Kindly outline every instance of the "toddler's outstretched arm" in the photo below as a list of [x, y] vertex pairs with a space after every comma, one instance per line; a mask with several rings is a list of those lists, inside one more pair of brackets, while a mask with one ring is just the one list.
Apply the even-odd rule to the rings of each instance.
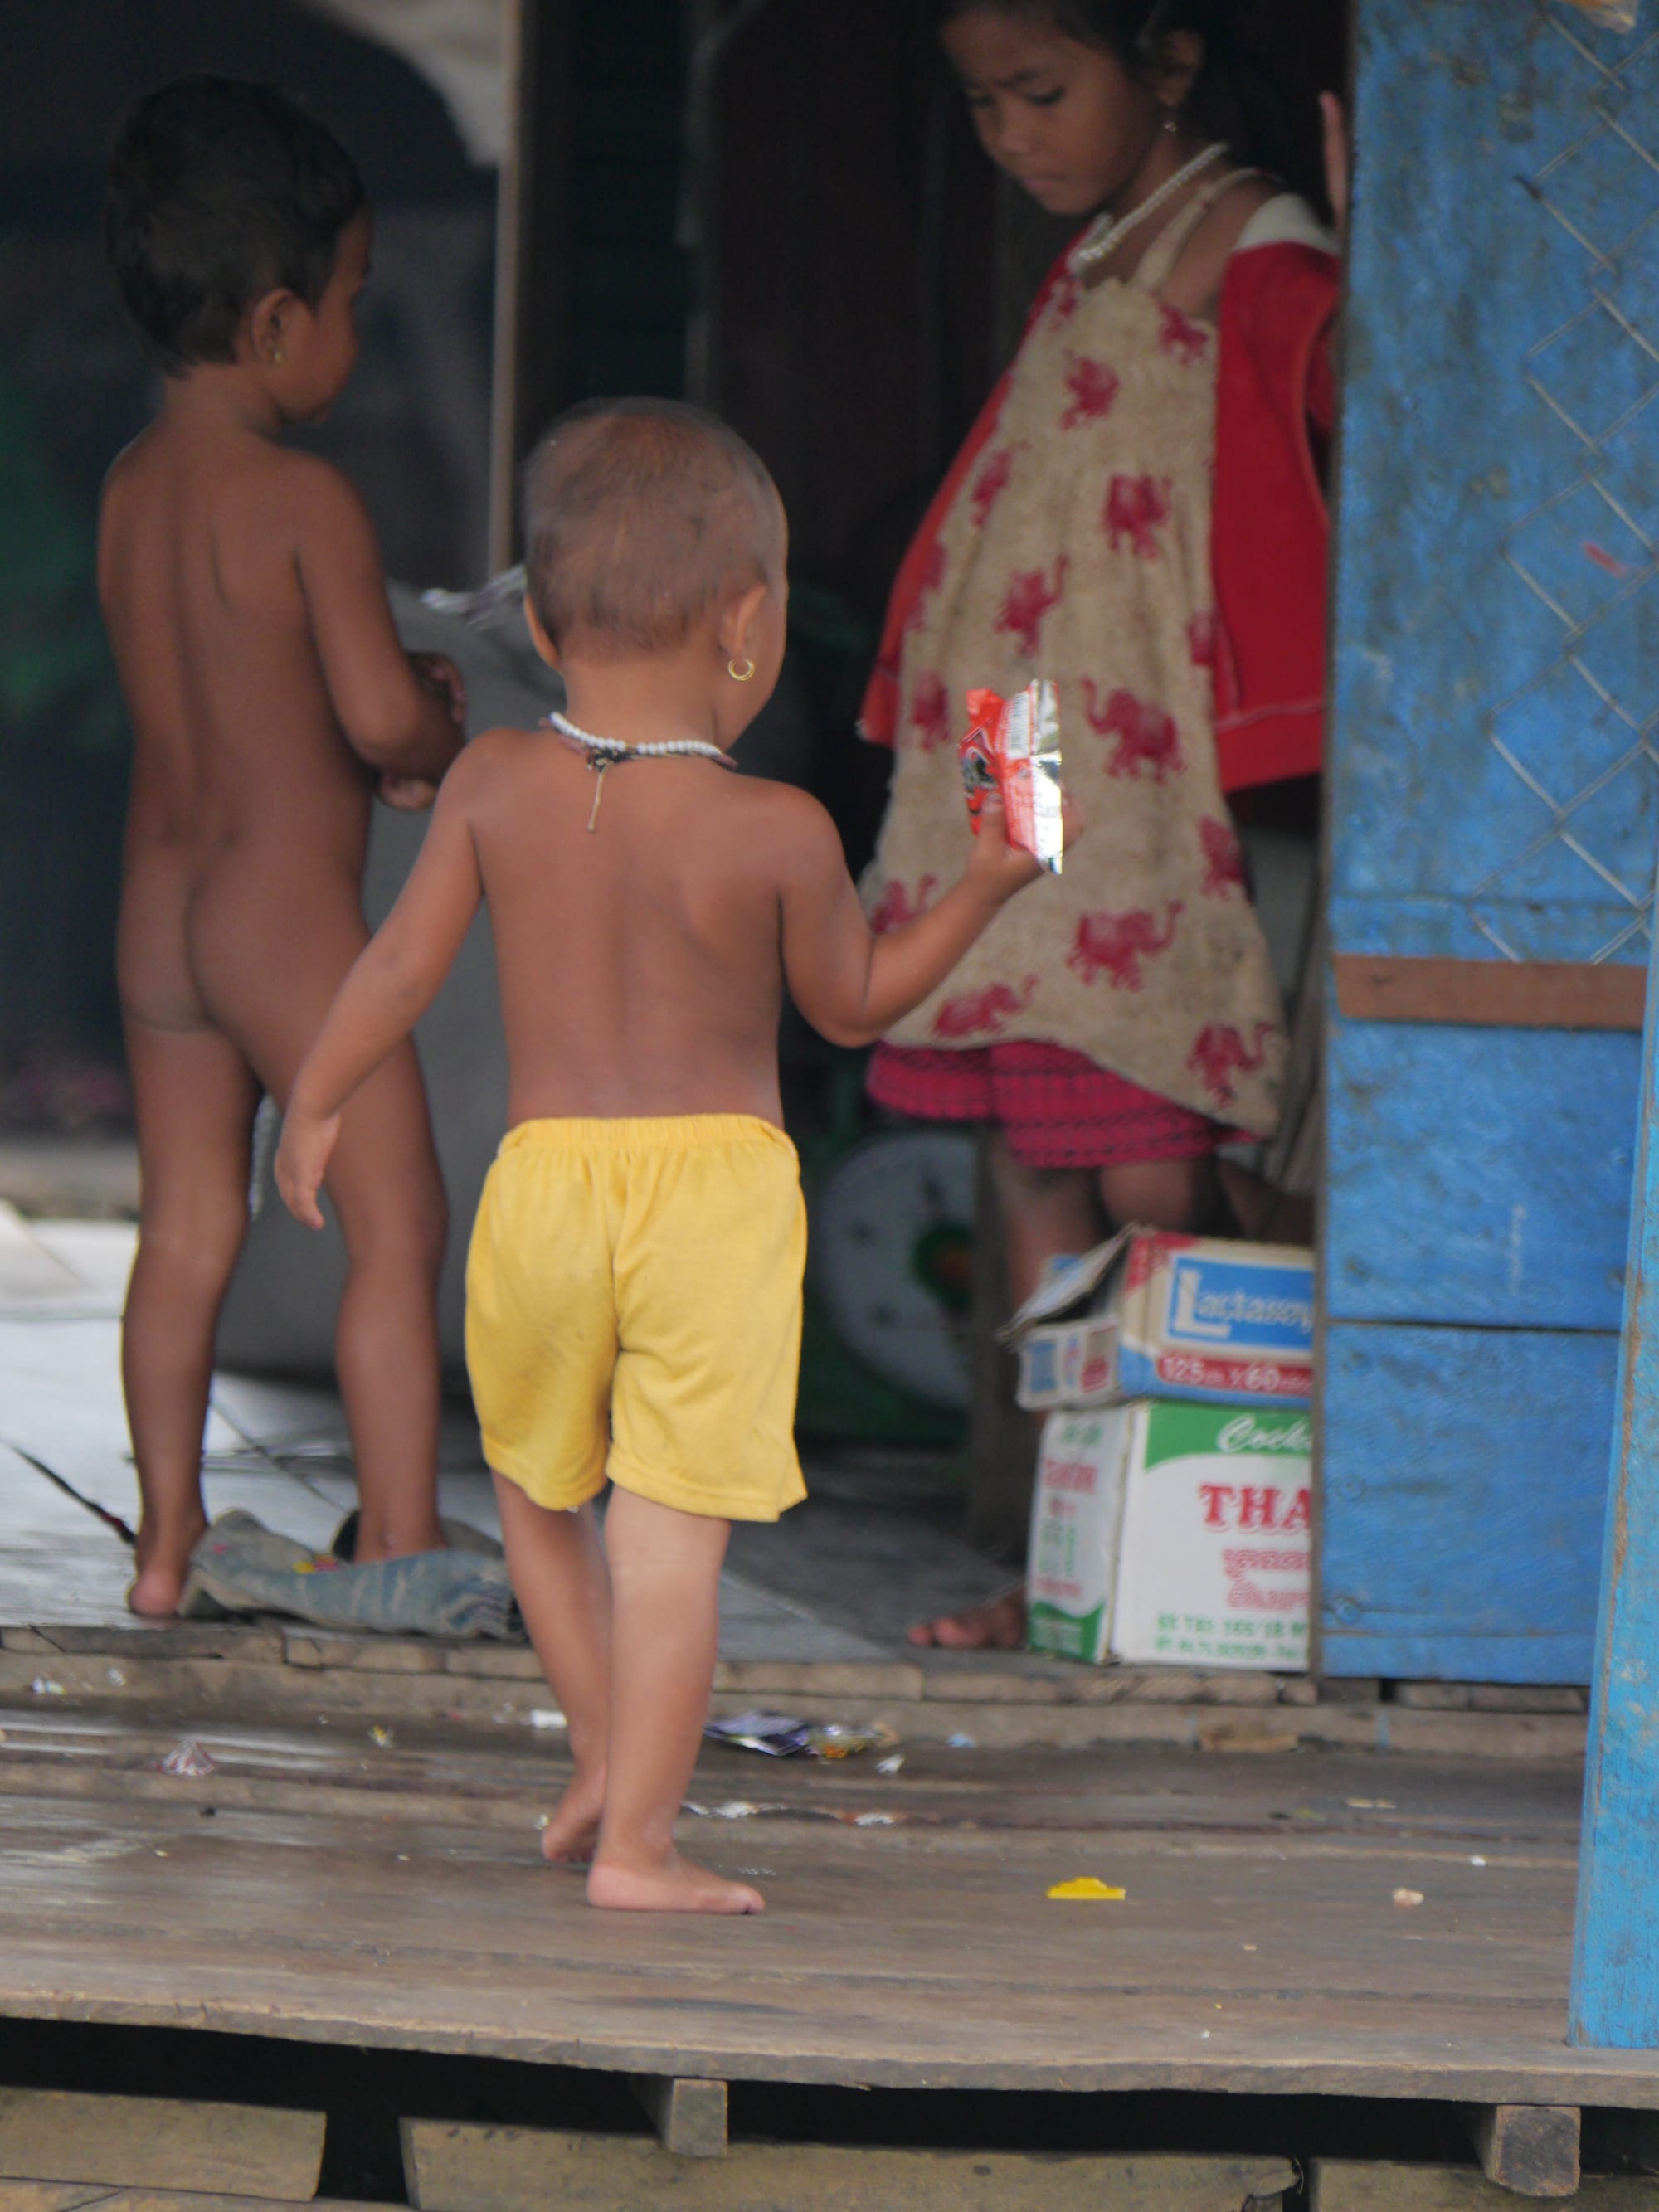
[[482, 884], [465, 805], [465, 777], [459, 776], [443, 786], [420, 854], [396, 905], [349, 972], [294, 1083], [276, 1163], [276, 1178], [284, 1201], [300, 1221], [316, 1229], [325, 1225], [317, 1199], [338, 1133], [341, 1109], [354, 1091], [410, 1031], [447, 976], [482, 897]]
[[[1042, 872], [1032, 856], [1008, 843], [1001, 801], [988, 794], [963, 876], [945, 896], [914, 921], [878, 937], [870, 928], [848, 874], [835, 828], [821, 808], [797, 817], [794, 842], [784, 857], [782, 902], [784, 968], [790, 991], [803, 1016], [831, 1042], [855, 1046], [873, 1042], [941, 983], [1008, 899], [1036, 880]], [[1068, 801], [1063, 812], [1067, 849], [1081, 832]]]

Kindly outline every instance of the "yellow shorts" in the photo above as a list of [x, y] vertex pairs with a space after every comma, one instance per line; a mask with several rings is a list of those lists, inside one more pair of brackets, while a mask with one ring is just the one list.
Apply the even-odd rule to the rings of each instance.
[[540, 1119], [520, 1124], [506, 1136], [486, 1180], [471, 1243], [466, 1276], [466, 1356], [487, 1462], [545, 1508], [570, 1510], [595, 1495], [607, 1480], [673, 1508], [722, 1518], [771, 1522], [806, 1495], [793, 1441], [806, 1226], [795, 1148], [776, 1127], [745, 1115], [711, 1115], [628, 1119]]

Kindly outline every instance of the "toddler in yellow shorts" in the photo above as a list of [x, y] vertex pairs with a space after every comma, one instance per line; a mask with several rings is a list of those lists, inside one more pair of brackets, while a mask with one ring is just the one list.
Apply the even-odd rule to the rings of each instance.
[[529, 629], [538, 648], [564, 675], [568, 710], [535, 731], [494, 730], [472, 741], [443, 781], [422, 852], [398, 905], [348, 976], [294, 1085], [276, 1168], [285, 1200], [312, 1225], [342, 1106], [410, 1030], [447, 973], [482, 898], [490, 909], [507, 1046], [509, 1129], [480, 1203], [468, 1271], [468, 1358], [516, 1596], [567, 1723], [573, 1774], [542, 1838], [548, 1859], [586, 1865], [589, 1902], [621, 1909], [756, 1912], [760, 1893], [680, 1856], [674, 1826], [698, 1752], [716, 1662], [719, 1579], [732, 1518], [772, 1520], [805, 1494], [793, 1438], [805, 1231], [797, 1164], [781, 1126], [776, 1041], [782, 994], [832, 1042], [870, 1043], [937, 987], [1007, 900], [1038, 874], [988, 805], [957, 884], [915, 921], [877, 938], [866, 922], [829, 814], [802, 791], [733, 774], [730, 750], [776, 684], [784, 649], [786, 525], [775, 487], [750, 449], [714, 419], [671, 402], [596, 403], [563, 419], [534, 452], [526, 477]]
[[544, 1508], [574, 1510], [611, 1482], [679, 1511], [769, 1522], [806, 1495], [793, 1441], [806, 1221], [794, 1146], [774, 1123], [746, 1115], [711, 1114], [617, 1119], [539, 1119], [522, 1122], [507, 1134], [484, 1185], [470, 1249], [465, 1289], [468, 1367], [488, 1464]]

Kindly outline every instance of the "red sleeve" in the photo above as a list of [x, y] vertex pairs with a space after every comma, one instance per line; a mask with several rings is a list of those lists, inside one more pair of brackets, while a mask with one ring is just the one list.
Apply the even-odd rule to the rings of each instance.
[[1330, 346], [1340, 276], [1334, 257], [1310, 246], [1289, 243], [1248, 249], [1233, 256], [1224, 283], [1220, 327], [1212, 551], [1218, 635], [1215, 678], [1218, 753], [1224, 789], [1230, 791], [1316, 772], [1322, 758], [1324, 702], [1328, 522], [1316, 445], [1328, 433], [1336, 410]]

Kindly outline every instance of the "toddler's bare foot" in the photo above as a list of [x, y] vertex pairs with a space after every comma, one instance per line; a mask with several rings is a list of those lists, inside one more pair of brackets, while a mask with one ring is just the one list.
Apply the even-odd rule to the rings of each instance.
[[1025, 1589], [1023, 1585], [961, 1613], [917, 1625], [908, 1632], [912, 1645], [961, 1650], [1018, 1650], [1024, 1646], [1027, 1624]]
[[135, 1614], [149, 1619], [175, 1616], [189, 1570], [191, 1554], [208, 1527], [205, 1516], [199, 1514], [177, 1529], [161, 1533], [141, 1523], [136, 1547], [137, 1573], [126, 1593], [126, 1605]]
[[587, 1902], [597, 1907], [629, 1911], [708, 1913], [731, 1915], [758, 1913], [765, 1910], [763, 1894], [748, 1885], [726, 1880], [674, 1853], [664, 1863], [635, 1866], [611, 1860], [597, 1861], [589, 1870], [586, 1886]]
[[545, 1859], [555, 1863], [585, 1866], [592, 1861], [604, 1808], [605, 1778], [602, 1773], [595, 1777], [579, 1772], [573, 1777], [541, 1836], [541, 1850]]

